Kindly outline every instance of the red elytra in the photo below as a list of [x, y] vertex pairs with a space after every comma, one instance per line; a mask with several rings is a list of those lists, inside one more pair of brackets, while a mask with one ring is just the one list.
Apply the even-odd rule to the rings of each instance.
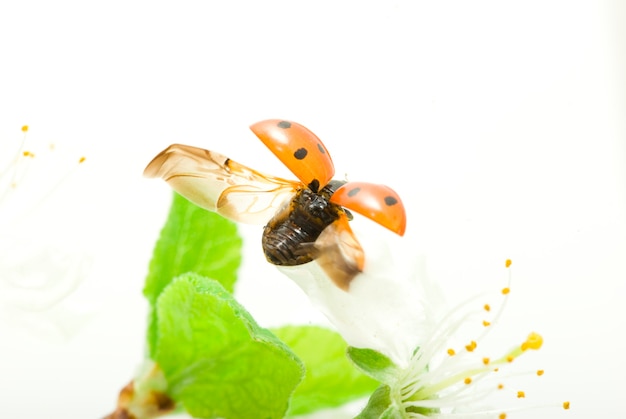
[[348, 292], [351, 281], [365, 268], [365, 257], [362, 247], [350, 228], [346, 209], [363, 215], [399, 235], [403, 235], [406, 227], [406, 212], [398, 194], [387, 186], [362, 182], [333, 182], [334, 166], [328, 151], [316, 135], [300, 124], [278, 119], [272, 119], [253, 124], [250, 128], [300, 181], [288, 180], [258, 172], [216, 152], [182, 144], [172, 144], [156, 156], [145, 169], [144, 176], [163, 178], [179, 193], [198, 205], [234, 221], [255, 224], [265, 224], [262, 243], [267, 260], [277, 265], [294, 266], [316, 259], [320, 266], [337, 287]]
[[269, 119], [254, 124], [249, 127], [253, 132], [280, 160], [299, 180], [312, 190], [316, 192], [328, 183], [334, 175], [334, 165], [327, 149], [315, 134], [305, 127], [295, 122], [277, 119]]
[[330, 201], [367, 217], [401, 236], [404, 235], [406, 228], [406, 214], [404, 206], [398, 194], [392, 189], [384, 185], [361, 182], [349, 182], [337, 189], [330, 199]]

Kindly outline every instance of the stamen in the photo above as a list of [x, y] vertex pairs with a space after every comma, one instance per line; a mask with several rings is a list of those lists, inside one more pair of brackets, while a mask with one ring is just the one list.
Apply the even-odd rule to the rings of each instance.
[[470, 344], [466, 345], [465, 347], [468, 352], [473, 352], [477, 346], [477, 343], [475, 341], [471, 341]]
[[[49, 156], [54, 152], [54, 144], [49, 144], [49, 149], [43, 148], [43, 145], [31, 144], [27, 145], [29, 126], [24, 124], [21, 128], [23, 135], [16, 148], [13, 152], [13, 157], [6, 161], [5, 167], [5, 160], [0, 162], [0, 205], [7, 201], [15, 195], [18, 188], [31, 177], [29, 171], [29, 167], [33, 164], [39, 164], [46, 161]], [[52, 182], [49, 186], [41, 188], [43, 192], [42, 196], [37, 195], [38, 201], [31, 206], [20, 213], [15, 221], [16, 223], [29, 217], [32, 213], [52, 196], [60, 187], [86, 159], [83, 155], [78, 159], [76, 167], [71, 166], [63, 173], [59, 177], [55, 176], [51, 177]], [[32, 161], [37, 156], [37, 163]]]
[[15, 151], [12, 158], [8, 161], [5, 167], [0, 167], [0, 182], [9, 187], [3, 190], [0, 184], [0, 203], [4, 201], [11, 191], [16, 188], [21, 179], [21, 175], [25, 170], [20, 169], [20, 165], [24, 165], [27, 163], [21, 163], [23, 157], [34, 157], [34, 153], [24, 150], [26, 139], [27, 137], [28, 125], [23, 125], [21, 130], [24, 134], [21, 139], [19, 145]]
[[538, 350], [540, 349], [543, 343], [543, 339], [542, 336], [534, 332], [532, 332], [528, 337], [527, 339], [521, 346], [522, 351], [526, 351], [527, 349]]
[[[511, 272], [509, 269], [507, 277], [507, 287], [504, 289], [502, 293], [505, 297], [504, 302], [500, 304], [497, 311], [489, 323], [491, 325], [497, 323], [501, 316], [504, 311], [510, 290], [511, 278]], [[476, 340], [481, 341], [489, 333], [492, 328], [486, 328], [480, 335]], [[491, 306], [487, 303], [483, 307], [484, 311], [491, 312]], [[507, 259], [507, 263], [506, 261], [505, 264], [510, 266], [510, 259]], [[506, 293], [504, 290], [507, 290]]]
[[[526, 351], [540, 349], [543, 343], [543, 337], [535, 332], [530, 333], [522, 343], [514, 346], [507, 352], [494, 359], [477, 354], [478, 343], [483, 344], [483, 338], [497, 325], [511, 290], [511, 270], [507, 273], [508, 281], [501, 290], [502, 302], [493, 308], [487, 303], [482, 304], [482, 313], [489, 312], [482, 320], [483, 329], [467, 344], [458, 349], [458, 354], [451, 346], [446, 349], [447, 345], [457, 346], [450, 339], [466, 320], [469, 316], [466, 312], [467, 301], [445, 315], [441, 323], [441, 327], [435, 328], [431, 336], [425, 340], [425, 344], [414, 353], [409, 368], [399, 381], [393, 397], [404, 410], [408, 417], [426, 419], [430, 414], [417, 413], [411, 408], [430, 409], [442, 409], [455, 406], [461, 406], [505, 388], [504, 382], [510, 375], [496, 377], [492, 372], [498, 372], [500, 367], [512, 362]], [[471, 315], [480, 315], [480, 302], [472, 298]], [[493, 411], [487, 412], [495, 417], [506, 419], [507, 414], [512, 412]], [[527, 397], [524, 390], [513, 391], [513, 395], [520, 399]], [[511, 267], [512, 261], [508, 258], [505, 262], [505, 268]], [[536, 376], [542, 376], [545, 370], [535, 370]], [[569, 409], [569, 402], [563, 402], [563, 409]], [[471, 414], [486, 414], [485, 410]], [[470, 384], [472, 390], [467, 389]]]

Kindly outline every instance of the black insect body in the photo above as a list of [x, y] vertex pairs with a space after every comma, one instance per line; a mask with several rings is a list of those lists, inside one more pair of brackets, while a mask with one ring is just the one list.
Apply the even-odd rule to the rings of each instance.
[[289, 180], [261, 173], [236, 162], [217, 152], [180, 144], [173, 144], [161, 152], [149, 163], [144, 172], [147, 177], [162, 177], [178, 192], [196, 204], [236, 222], [265, 225], [262, 240], [263, 251], [269, 262], [287, 269], [314, 261], [328, 278], [340, 289], [348, 291], [352, 280], [365, 269], [365, 253], [349, 224], [352, 218], [349, 211], [358, 213], [399, 235], [403, 235], [406, 227], [406, 212], [398, 194], [387, 186], [364, 182], [345, 182], [332, 180], [335, 173], [333, 162], [326, 148], [317, 136], [305, 127], [294, 122], [278, 119], [270, 119], [253, 124], [250, 129], [299, 180]]
[[282, 208], [265, 226], [262, 238], [262, 245], [267, 260], [276, 265], [289, 266], [300, 265], [314, 260], [317, 253], [314, 244], [324, 229], [337, 220], [341, 214], [346, 212], [342, 207], [328, 201], [336, 189], [346, 182], [333, 180], [317, 193], [307, 188], [300, 189], [289, 203]]

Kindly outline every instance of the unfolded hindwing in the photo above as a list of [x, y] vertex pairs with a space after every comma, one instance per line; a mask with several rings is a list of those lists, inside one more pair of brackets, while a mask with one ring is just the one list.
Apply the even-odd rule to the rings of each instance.
[[157, 155], [145, 169], [144, 175], [148, 177], [161, 177], [177, 192], [200, 207], [216, 212], [234, 221], [251, 224], [264, 224], [277, 212], [284, 203], [292, 197], [300, 183], [263, 174], [236, 162], [218, 153], [200, 148], [179, 144], [173, 144]]

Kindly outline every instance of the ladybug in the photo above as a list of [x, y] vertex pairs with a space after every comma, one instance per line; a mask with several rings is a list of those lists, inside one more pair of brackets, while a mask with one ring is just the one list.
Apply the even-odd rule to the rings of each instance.
[[197, 205], [237, 222], [265, 225], [262, 237], [262, 246], [267, 260], [274, 265], [285, 266], [301, 265], [316, 260], [335, 285], [346, 292], [353, 277], [363, 271], [365, 260], [363, 249], [350, 228], [351, 211], [361, 214], [401, 236], [406, 229], [406, 215], [403, 203], [397, 193], [387, 186], [369, 183], [333, 180], [334, 166], [328, 150], [315, 134], [302, 125], [287, 120], [271, 119], [253, 124], [250, 129], [281, 161], [300, 181], [292, 181], [260, 173], [215, 152], [187, 145], [173, 144], [161, 152], [149, 163], [144, 172], [146, 177], [160, 177], [167, 181], [173, 189]]

